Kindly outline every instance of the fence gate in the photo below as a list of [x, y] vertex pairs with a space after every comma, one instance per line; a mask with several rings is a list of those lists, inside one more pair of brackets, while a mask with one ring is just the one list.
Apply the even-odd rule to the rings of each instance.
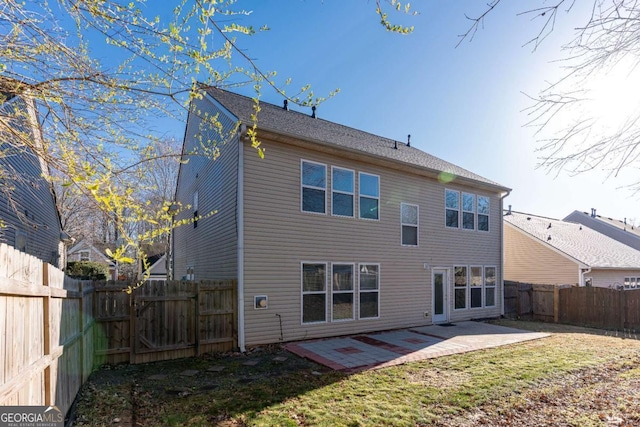
[[196, 290], [197, 284], [193, 282], [178, 282], [150, 281], [134, 291], [133, 307], [134, 339], [133, 355], [132, 363], [144, 363], [150, 361], [192, 356], [197, 343], [196, 322], [198, 314], [197, 294]]
[[181, 281], [149, 281], [129, 294], [123, 291], [129, 285], [123, 282], [96, 285], [95, 311], [96, 363], [141, 363], [195, 356], [203, 353], [231, 351], [237, 347], [236, 287], [237, 281], [232, 280], [191, 282]]

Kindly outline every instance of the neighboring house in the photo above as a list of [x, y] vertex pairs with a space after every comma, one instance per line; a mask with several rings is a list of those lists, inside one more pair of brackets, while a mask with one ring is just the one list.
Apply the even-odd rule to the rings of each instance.
[[[175, 220], [196, 220], [174, 230], [174, 275], [186, 279], [238, 279], [238, 339], [241, 350], [244, 346], [499, 316], [502, 311], [502, 201], [510, 189], [405, 144], [314, 117], [262, 102], [258, 120], [258, 136], [266, 155], [262, 160], [247, 138], [246, 129], [252, 126], [253, 99], [211, 88], [190, 108], [183, 150], [185, 163], [181, 163], [175, 200], [189, 208], [178, 215]], [[191, 154], [203, 144], [210, 154], [220, 152], [217, 160]], [[220, 128], [214, 131], [201, 117], [218, 117]]]
[[108, 275], [107, 280], [117, 280], [118, 275], [117, 266], [110, 258], [105, 255], [105, 253], [97, 248], [88, 241], [84, 239], [78, 242], [71, 248], [67, 251], [67, 260], [71, 262], [85, 261], [92, 262], [104, 265], [108, 268]]
[[566, 221], [577, 222], [629, 246], [640, 251], [640, 229], [632, 225], [627, 223], [627, 219], [621, 220], [605, 217], [596, 214], [596, 209], [592, 209], [590, 214], [576, 210], [563, 219]]
[[504, 216], [504, 234], [505, 280], [509, 280], [537, 284], [551, 284], [589, 285], [601, 287], [621, 287], [625, 285], [631, 286], [631, 277], [634, 284], [640, 282], [640, 252], [590, 228], [577, 223], [554, 219], [517, 212], [507, 212]]
[[63, 232], [48, 168], [45, 162], [31, 147], [42, 147], [42, 138], [34, 102], [26, 97], [9, 95], [0, 93], [0, 241], [62, 269], [66, 263], [64, 256], [64, 240], [69, 238]]
[[167, 280], [167, 267], [166, 269], [167, 255], [165, 254], [156, 254], [158, 255], [149, 256], [147, 261], [150, 267], [149, 276], [147, 280]]

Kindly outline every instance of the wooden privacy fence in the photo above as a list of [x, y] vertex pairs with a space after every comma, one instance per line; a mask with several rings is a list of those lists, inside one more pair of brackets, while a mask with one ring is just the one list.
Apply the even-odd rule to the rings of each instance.
[[91, 282], [79, 282], [65, 277], [63, 272], [36, 258], [0, 243], [0, 406], [15, 405], [56, 405], [64, 414], [70, 408], [81, 385], [88, 378], [93, 366], [93, 342], [91, 309], [93, 304], [93, 288]]
[[230, 351], [237, 347], [236, 280], [191, 282], [177, 281], [149, 281], [129, 294], [123, 291], [127, 283], [95, 284], [95, 319], [96, 363], [140, 363], [194, 356], [205, 353]]
[[568, 285], [535, 285], [524, 283], [505, 281], [504, 286], [505, 304], [505, 317], [537, 320], [614, 330], [640, 330], [640, 289], [634, 290], [623, 290], [595, 287], [579, 287]]

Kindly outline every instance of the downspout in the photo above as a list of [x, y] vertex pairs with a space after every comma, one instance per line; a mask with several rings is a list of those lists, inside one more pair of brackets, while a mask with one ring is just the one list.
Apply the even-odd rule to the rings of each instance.
[[237, 236], [238, 240], [237, 255], [237, 278], [238, 328], [238, 343], [239, 349], [242, 353], [246, 352], [245, 343], [245, 320], [244, 297], [244, 175], [243, 152], [244, 147], [243, 140], [246, 134], [246, 125], [241, 125], [238, 141], [237, 198]]
[[580, 280], [579, 287], [583, 287], [586, 286], [585, 277], [585, 275], [590, 273], [592, 269], [593, 268], [589, 267], [585, 269], [580, 268]]
[[[501, 262], [500, 268], [501, 284], [502, 282], [501, 290], [502, 294], [501, 299], [501, 317], [504, 317], [505, 312], [504, 309], [504, 256], [504, 220], [502, 219], [500, 223], [501, 231], [500, 241], [501, 255], [500, 264]], [[501, 219], [503, 215], [503, 200], [510, 195], [512, 190], [508, 190], [505, 194], [500, 197], [500, 207]]]

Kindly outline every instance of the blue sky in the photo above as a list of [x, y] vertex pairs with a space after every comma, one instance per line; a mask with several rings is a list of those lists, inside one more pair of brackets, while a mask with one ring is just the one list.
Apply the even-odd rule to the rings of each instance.
[[[289, 93], [309, 82], [318, 96], [340, 87], [340, 94], [319, 106], [318, 115], [322, 118], [401, 141], [411, 134], [411, 145], [514, 189], [504, 205], [512, 204], [514, 210], [560, 218], [575, 210], [589, 211], [595, 207], [601, 215], [640, 220], [638, 197], [622, 187], [635, 177], [631, 170], [619, 177], [606, 179], [606, 174], [598, 171], [571, 176], [566, 173], [560, 175], [536, 168], [538, 143], [531, 128], [524, 128], [528, 116], [522, 111], [530, 103], [522, 92], [534, 94], [560, 73], [559, 64], [551, 62], [564, 57], [558, 46], [569, 41], [583, 11], [577, 10], [568, 15], [562, 14], [554, 32], [536, 52], [523, 45], [535, 35], [539, 27], [528, 16], [515, 16], [526, 8], [523, 2], [505, 2], [488, 17], [473, 41], [455, 48], [459, 36], [470, 26], [464, 15], [477, 16], [487, 2], [435, 0], [414, 5], [419, 15], [408, 19], [392, 13], [390, 18], [414, 25], [415, 32], [407, 37], [388, 33], [379, 25], [373, 1], [263, 0], [259, 2], [238, 2], [240, 6], [254, 11], [242, 21], [257, 27], [266, 23], [271, 30], [239, 42], [263, 70], [277, 70], [279, 79], [293, 78]], [[264, 89], [262, 100], [280, 105], [283, 99], [272, 90]], [[251, 88], [238, 88], [239, 92], [252, 95]]]
[[[517, 13], [541, 3], [534, 1], [503, 2], [488, 17], [472, 42], [464, 42], [457, 48], [458, 37], [471, 25], [464, 15], [476, 16], [485, 10], [487, 2], [476, 0], [432, 0], [414, 5], [419, 14], [413, 18], [391, 13], [390, 19], [416, 27], [413, 34], [405, 36], [389, 33], [380, 25], [373, 0], [263, 0], [259, 1], [239, 1], [235, 7], [254, 11], [237, 22], [258, 28], [266, 23], [271, 29], [249, 38], [240, 37], [238, 43], [263, 71], [277, 70], [279, 82], [293, 78], [287, 93], [294, 94], [298, 88], [310, 82], [316, 95], [324, 95], [339, 87], [341, 93], [319, 106], [317, 114], [322, 118], [401, 141], [411, 134], [411, 145], [514, 189], [504, 203], [516, 210], [560, 219], [575, 210], [588, 211], [595, 207], [604, 216], [640, 220], [638, 197], [622, 187], [636, 177], [632, 170], [607, 180], [605, 173], [598, 171], [571, 176], [566, 173], [560, 175], [536, 168], [539, 144], [532, 129], [523, 127], [528, 117], [521, 111], [531, 104], [522, 92], [534, 95], [549, 81], [560, 75], [560, 65], [551, 61], [565, 57], [558, 47], [570, 40], [585, 11], [576, 9], [569, 15], [562, 13], [553, 33], [535, 52], [523, 45], [538, 33], [539, 23]], [[265, 86], [261, 100], [281, 105], [282, 97]], [[247, 95], [254, 95], [250, 87], [233, 89]], [[181, 123], [172, 132], [178, 138], [183, 138]]]

